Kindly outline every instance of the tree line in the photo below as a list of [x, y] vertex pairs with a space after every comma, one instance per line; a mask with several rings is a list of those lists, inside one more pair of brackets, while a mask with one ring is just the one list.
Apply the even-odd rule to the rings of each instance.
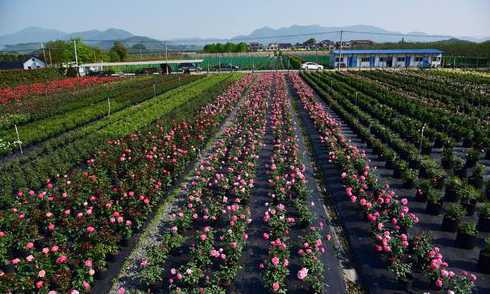
[[250, 49], [248, 44], [243, 42], [237, 43], [233, 43], [230, 42], [226, 43], [214, 43], [208, 44], [204, 46], [203, 51], [207, 53], [222, 53], [241, 52], [248, 52]]

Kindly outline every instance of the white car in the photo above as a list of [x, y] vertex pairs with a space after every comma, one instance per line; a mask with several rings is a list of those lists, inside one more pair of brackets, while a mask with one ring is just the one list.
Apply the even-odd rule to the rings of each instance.
[[323, 70], [324, 68], [323, 66], [313, 62], [306, 62], [301, 65], [301, 69], [306, 70]]

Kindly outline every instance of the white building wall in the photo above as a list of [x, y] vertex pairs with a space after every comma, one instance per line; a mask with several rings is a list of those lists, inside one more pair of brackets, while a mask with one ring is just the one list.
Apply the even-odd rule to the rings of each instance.
[[25, 70], [42, 68], [46, 67], [46, 64], [44, 62], [37, 58], [33, 57], [31, 57], [23, 63], [23, 66]]

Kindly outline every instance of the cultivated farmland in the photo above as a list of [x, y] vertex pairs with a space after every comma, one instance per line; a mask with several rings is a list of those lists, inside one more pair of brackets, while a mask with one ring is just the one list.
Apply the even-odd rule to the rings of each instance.
[[[123, 77], [86, 77], [64, 78], [52, 73], [39, 77], [5, 76], [0, 93], [0, 292], [5, 293], [232, 293], [435, 293], [490, 293], [490, 78], [486, 73], [433, 70], [297, 72], [299, 71]], [[289, 69], [289, 56], [244, 58], [236, 60], [206, 58], [203, 67], [232, 63], [244, 69], [261, 68]]]

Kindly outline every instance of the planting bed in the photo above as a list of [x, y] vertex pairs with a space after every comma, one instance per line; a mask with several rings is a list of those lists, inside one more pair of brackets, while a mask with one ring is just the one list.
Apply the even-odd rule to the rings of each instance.
[[[490, 165], [487, 80], [485, 76], [461, 76], [443, 72], [372, 72], [266, 73], [176, 77], [152, 77], [117, 81], [80, 90], [30, 96], [7, 104], [0, 109], [6, 116], [0, 120], [0, 136], [15, 141], [13, 126], [17, 125], [25, 147], [22, 155], [17, 145], [3, 145], [0, 167], [0, 292], [81, 293], [365, 293], [490, 293], [490, 189], [488, 182]], [[112, 107], [109, 116], [108, 97]]]

